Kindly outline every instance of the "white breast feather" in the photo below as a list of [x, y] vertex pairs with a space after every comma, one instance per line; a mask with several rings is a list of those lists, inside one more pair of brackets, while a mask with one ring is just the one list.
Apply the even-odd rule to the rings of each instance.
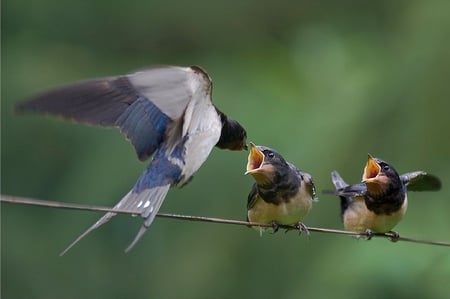
[[201, 165], [205, 162], [211, 151], [220, 139], [222, 124], [219, 116], [211, 101], [211, 88], [209, 79], [202, 74], [197, 73], [191, 70], [192, 74], [190, 78], [187, 82], [189, 89], [193, 92], [192, 97], [186, 109], [183, 122], [183, 136], [188, 136], [185, 146], [185, 166], [182, 173], [186, 179], [199, 169]]

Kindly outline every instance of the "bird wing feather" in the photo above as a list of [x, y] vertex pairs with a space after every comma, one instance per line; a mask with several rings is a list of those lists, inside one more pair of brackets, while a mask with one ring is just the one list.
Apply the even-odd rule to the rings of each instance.
[[400, 177], [402, 181], [406, 186], [408, 191], [438, 191], [441, 187], [441, 182], [439, 178], [433, 175], [427, 173], [423, 171], [414, 171], [416, 172], [411, 172], [403, 174]]
[[[183, 133], [182, 129], [189, 117], [183, 117], [186, 110], [193, 98], [197, 101], [210, 101], [211, 81], [206, 73], [198, 67], [184, 67], [169, 66], [148, 69], [123, 76], [111, 77], [84, 81], [42, 93], [16, 105], [16, 111], [25, 111], [45, 113], [58, 116], [82, 123], [107, 127], [118, 127], [132, 143], [140, 160], [145, 160], [151, 156], [163, 141], [166, 133], [177, 136], [171, 138], [177, 139]], [[205, 96], [196, 96], [201, 90]]]
[[258, 198], [258, 188], [256, 183], [254, 183], [250, 192], [248, 196], [247, 209], [248, 210], [249, 210], [253, 207], [256, 202]]

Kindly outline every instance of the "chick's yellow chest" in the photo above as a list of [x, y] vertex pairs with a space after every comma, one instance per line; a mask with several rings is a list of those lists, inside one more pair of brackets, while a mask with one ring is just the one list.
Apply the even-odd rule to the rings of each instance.
[[295, 224], [301, 221], [306, 215], [312, 207], [312, 200], [311, 196], [302, 192], [298, 192], [296, 196], [287, 201], [283, 201], [277, 204], [265, 202], [259, 195], [252, 208], [248, 212], [248, 218], [250, 222], [266, 223], [270, 223], [274, 222], [278, 224], [287, 225]]
[[353, 231], [362, 232], [368, 229], [372, 230], [373, 232], [377, 232], [381, 233], [388, 232], [394, 228], [400, 221], [405, 213], [407, 208], [407, 200], [406, 196], [402, 206], [399, 210], [390, 214], [377, 214], [367, 209], [364, 199], [361, 197], [355, 199], [352, 203], [347, 209], [344, 214], [343, 220], [345, 229]]

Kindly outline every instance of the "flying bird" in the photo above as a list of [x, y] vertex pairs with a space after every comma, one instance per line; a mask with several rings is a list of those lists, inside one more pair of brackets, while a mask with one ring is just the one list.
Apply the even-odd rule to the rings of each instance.
[[[170, 188], [174, 186], [181, 186], [189, 182], [193, 175], [204, 163], [214, 146], [222, 149], [237, 150], [246, 150], [246, 131], [238, 122], [229, 118], [212, 104], [212, 81], [206, 72], [198, 66], [184, 67], [167, 66], [151, 68], [125, 75], [84, 81], [42, 93], [16, 105], [16, 112], [38, 112], [57, 116], [77, 122], [106, 127], [116, 127], [124, 134], [134, 147], [139, 159], [143, 161], [152, 157], [150, 164], [140, 176], [132, 189], [115, 205], [114, 209], [126, 210], [142, 216], [144, 222], [132, 243], [127, 247], [126, 252], [132, 249], [151, 224], [160, 208]], [[107, 213], [82, 234], [61, 253], [62, 255], [89, 233], [111, 219], [116, 213]]]
[[414, 191], [438, 191], [441, 187], [440, 179], [435, 176], [422, 171], [415, 171], [399, 175], [393, 166], [382, 160], [368, 155], [368, 159], [362, 177], [362, 182], [358, 184], [350, 185], [345, 182], [337, 171], [333, 171], [331, 174], [332, 181], [335, 187], [335, 191], [331, 191], [340, 197], [341, 205], [341, 215], [345, 229], [352, 231], [365, 232], [370, 236], [371, 232], [380, 233], [385, 233], [390, 232], [393, 236], [393, 240], [398, 239], [399, 234], [392, 230], [400, 221], [406, 212], [408, 203], [407, 198], [407, 190]]
[[311, 209], [313, 201], [316, 199], [316, 192], [314, 183], [310, 174], [300, 171], [296, 166], [286, 160], [275, 150], [265, 146], [257, 146], [250, 142], [250, 150], [245, 174], [252, 175], [255, 181], [248, 196], [247, 211], [247, 220], [251, 222], [270, 224], [274, 227], [274, 231], [278, 230], [278, 225], [297, 225], [300, 231], [304, 230], [308, 233], [306, 226], [301, 222]]

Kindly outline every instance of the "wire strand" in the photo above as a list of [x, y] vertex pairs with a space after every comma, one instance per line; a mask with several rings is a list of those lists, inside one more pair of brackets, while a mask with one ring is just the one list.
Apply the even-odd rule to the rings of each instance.
[[[381, 233], [357, 232], [326, 228], [310, 227], [306, 226], [302, 228], [297, 225], [278, 225], [278, 228], [286, 229], [288, 231], [293, 230], [311, 232], [334, 234], [362, 237], [369, 239], [376, 237], [386, 238], [394, 242], [401, 241], [424, 244], [450, 247], [450, 242], [427, 240], [398, 236], [393, 233]], [[9, 195], [1, 195], [0, 201], [6, 203], [36, 206], [63, 209], [79, 210], [101, 212], [113, 212], [119, 214], [135, 215], [136, 214], [128, 210], [114, 209], [108, 207], [102, 206], [86, 205], [70, 203], [50, 201]], [[267, 224], [220, 218], [184, 215], [167, 213], [159, 213], [155, 216], [162, 218], [170, 218], [179, 220], [201, 222], [219, 223], [223, 224], [247, 226], [272, 227], [274, 226], [271, 224]]]

